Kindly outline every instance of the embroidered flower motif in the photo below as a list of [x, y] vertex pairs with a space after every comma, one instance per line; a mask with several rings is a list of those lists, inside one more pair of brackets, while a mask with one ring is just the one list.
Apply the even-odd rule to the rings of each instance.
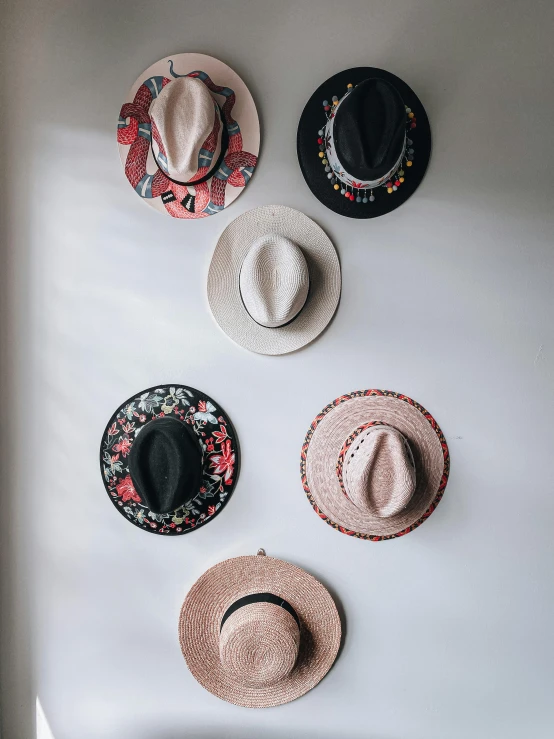
[[134, 414], [135, 414], [135, 403], [131, 401], [122, 411], [122, 413], [130, 420], [132, 419]]
[[145, 522], [145, 518], [146, 514], [144, 509], [140, 508], [136, 510], [135, 517], [138, 523], [142, 524]]
[[139, 408], [146, 413], [150, 413], [159, 406], [163, 398], [155, 393], [144, 392], [140, 397]]
[[221, 424], [220, 427], [220, 431], [215, 431], [214, 430], [213, 435], [215, 438], [216, 443], [221, 444], [227, 437], [227, 430], [225, 425]]
[[128, 436], [122, 436], [117, 443], [112, 446], [113, 450], [122, 454], [124, 458], [129, 454], [132, 444]]
[[130, 475], [127, 475], [116, 487], [117, 493], [119, 497], [121, 497], [122, 501], [126, 502], [130, 500], [141, 503], [141, 500], [133, 485]]
[[231, 479], [233, 474], [235, 461], [235, 456], [231, 446], [231, 442], [228, 438], [222, 446], [221, 452], [222, 453], [210, 456], [211, 466], [215, 474], [224, 475], [225, 482], [228, 483]]
[[198, 403], [198, 409], [194, 415], [195, 420], [198, 420], [211, 423], [213, 424], [217, 423], [217, 418], [212, 413], [217, 410], [214, 405], [210, 401], [206, 401], [200, 400]]

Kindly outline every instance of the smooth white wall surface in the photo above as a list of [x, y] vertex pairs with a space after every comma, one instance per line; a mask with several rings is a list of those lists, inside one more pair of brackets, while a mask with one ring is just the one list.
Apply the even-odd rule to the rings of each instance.
[[[552, 4], [547, 2], [403, 1], [187, 2], [23, 0], [3, 8], [3, 314], [4, 333], [2, 559], [2, 739], [29, 739], [37, 694], [55, 739], [269, 739], [351, 737], [358, 739], [550, 739], [554, 734], [553, 622], [554, 486], [552, 474], [554, 365], [552, 208], [553, 178]], [[316, 689], [290, 705], [256, 712], [221, 702], [198, 685], [186, 669], [177, 640], [177, 617], [185, 593], [205, 569], [224, 558], [255, 552], [259, 546], [310, 571], [330, 588], [345, 619], [346, 641], [336, 666]], [[217, 55], [242, 75], [256, 100], [263, 128], [261, 158], [252, 182], [231, 208], [207, 220], [180, 223], [147, 208], [126, 182], [116, 147], [116, 122], [122, 100], [137, 75], [157, 59], [182, 50]], [[378, 544], [349, 539], [328, 527], [312, 512], [299, 483], [299, 452], [309, 422], [329, 401], [348, 391], [372, 387], [397, 390], [415, 398], [434, 414], [449, 440], [452, 468], [445, 497], [428, 522], [406, 537]], [[166, 540], [136, 529], [113, 510], [98, 470], [98, 444], [107, 419], [120, 402], [142, 387], [180, 381], [203, 389], [224, 405], [239, 430], [243, 472], [231, 503], [214, 522], [189, 536]], [[424, 102], [433, 128], [433, 154], [427, 176], [413, 198], [390, 215], [366, 222], [344, 219], [325, 209], [308, 191], [297, 164], [295, 141], [298, 118], [313, 89], [334, 72], [359, 64], [383, 67], [406, 79]], [[336, 318], [320, 340], [294, 355], [273, 358], [253, 355], [232, 344], [211, 319], [204, 285], [213, 248], [224, 227], [245, 210], [266, 203], [285, 204], [304, 211], [324, 228], [337, 246], [343, 268], [343, 296]]]

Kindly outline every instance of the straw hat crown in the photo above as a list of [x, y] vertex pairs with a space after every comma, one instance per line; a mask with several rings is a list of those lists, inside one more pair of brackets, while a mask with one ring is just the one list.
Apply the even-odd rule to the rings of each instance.
[[[219, 116], [219, 109], [207, 87], [200, 79], [192, 77], [182, 77], [167, 84], [153, 103], [150, 114], [152, 119], [154, 152], [159, 165], [175, 181], [185, 183], [189, 182], [205, 162], [201, 161], [202, 147], [214, 131], [216, 120]], [[159, 140], [165, 151], [160, 151]], [[223, 127], [219, 125], [218, 135]]]
[[408, 442], [398, 430], [386, 425], [378, 425], [365, 430], [359, 435], [347, 454], [344, 467], [344, 488], [349, 499], [361, 510], [381, 518], [387, 518], [401, 512], [407, 505], [415, 492], [416, 484], [415, 466]]
[[225, 671], [242, 685], [253, 687], [267, 687], [273, 685], [287, 677], [293, 670], [298, 656], [300, 641], [300, 631], [298, 623], [290, 613], [279, 605], [268, 602], [260, 602], [247, 605], [234, 612], [223, 624], [220, 635], [220, 660]]
[[309, 289], [309, 272], [306, 260], [299, 246], [289, 239], [276, 233], [269, 233], [255, 240], [244, 259], [240, 274], [240, 289], [243, 303], [251, 317], [261, 326], [273, 328], [285, 325], [296, 317], [305, 304]]

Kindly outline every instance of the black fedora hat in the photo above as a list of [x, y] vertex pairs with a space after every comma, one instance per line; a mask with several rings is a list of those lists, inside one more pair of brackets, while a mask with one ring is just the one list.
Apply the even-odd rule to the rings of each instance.
[[100, 463], [105, 488], [114, 505], [131, 522], [148, 532], [166, 535], [180, 535], [200, 527], [215, 517], [227, 503], [236, 485], [240, 462], [237, 437], [231, 422], [223, 410], [205, 393], [185, 385], [164, 385], [142, 391], [125, 401], [110, 418], [101, 440]]
[[405, 82], [387, 71], [371, 67], [358, 67], [338, 73], [322, 84], [310, 98], [300, 118], [297, 136], [297, 149], [300, 166], [306, 182], [316, 197], [325, 205], [339, 214], [355, 218], [370, 218], [386, 214], [399, 206], [413, 194], [423, 178], [430, 158], [431, 136], [428, 118], [419, 98]]

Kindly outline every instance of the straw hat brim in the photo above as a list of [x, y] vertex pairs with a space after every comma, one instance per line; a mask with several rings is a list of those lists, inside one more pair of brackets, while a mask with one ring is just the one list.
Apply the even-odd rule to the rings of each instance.
[[[333, 665], [339, 649], [341, 638], [341, 621], [336, 607], [327, 589], [307, 572], [289, 563], [267, 556], [254, 555], [228, 559], [216, 565], [203, 574], [191, 588], [182, 606], [179, 623], [179, 637], [183, 655], [192, 674], [201, 685], [219, 698], [243, 707], [260, 708], [281, 705], [302, 696], [320, 682]], [[241, 597], [258, 592], [270, 592], [285, 599], [294, 609], [299, 617], [301, 630], [300, 650], [295, 667], [289, 675], [277, 683], [267, 687], [249, 687], [239, 684], [225, 672], [220, 660], [219, 641], [221, 619], [229, 606]]]
[[[301, 463], [302, 484], [310, 502], [319, 516], [336, 529], [354, 537], [376, 541], [399, 537], [417, 528], [435, 509], [442, 497], [447, 483], [449, 471], [449, 452], [443, 433], [435, 420], [422, 406], [406, 396], [391, 391], [365, 390], [341, 396], [324, 408], [311, 425], [302, 448]], [[341, 488], [337, 472], [337, 461], [346, 440], [357, 428], [371, 421], [381, 422], [397, 428], [409, 442], [416, 466], [416, 489], [406, 508], [394, 516], [381, 518], [361, 510], [347, 498]]]
[[[207, 285], [208, 299], [214, 318], [225, 333], [236, 343], [253, 352], [270, 355], [284, 354], [297, 350], [314, 340], [329, 324], [337, 308], [341, 291], [341, 271], [337, 253], [331, 241], [321, 228], [304, 214], [288, 207], [277, 205], [267, 205], [250, 210], [237, 218], [225, 229], [218, 242], [210, 265]], [[301, 248], [308, 265], [310, 284], [308, 297], [304, 306], [296, 318], [284, 327], [269, 328], [259, 325], [246, 310], [241, 297], [239, 281], [241, 267], [245, 257], [255, 240], [269, 232], [277, 233], [293, 241]]]
[[[213, 176], [200, 186], [177, 186], [174, 199], [165, 204], [161, 194], [154, 195], [148, 193], [148, 186], [155, 186], [147, 180], [149, 174], [161, 178], [164, 174], [158, 167], [150, 147], [143, 172], [142, 154], [138, 150], [133, 154], [132, 149], [140, 138], [132, 142], [118, 130], [118, 145], [121, 162], [128, 177], [140, 169], [144, 176], [136, 186], [131, 183], [143, 201], [156, 210], [172, 217], [187, 219], [203, 218], [215, 214], [233, 203], [244, 190], [251, 178], [256, 166], [260, 147], [260, 126], [255, 102], [246, 84], [233, 69], [219, 59], [204, 54], [192, 53], [172, 54], [156, 62], [149, 67], [138, 77], [124, 100], [124, 104], [134, 102], [138, 91], [149, 80], [173, 79], [171, 69], [180, 76], [196, 71], [205, 72], [219, 88], [228, 88], [235, 93], [232, 117], [242, 139], [242, 152], [234, 152], [233, 163], [229, 162], [227, 175], [233, 170], [229, 178], [219, 178], [217, 188], [224, 191], [222, 206], [211, 208]], [[187, 193], [197, 197], [196, 212], [191, 212], [179, 202]], [[226, 100], [221, 94], [212, 92], [212, 96], [221, 108]], [[168, 188], [174, 187], [168, 182]]]
[[[356, 67], [337, 73], [320, 85], [307, 102], [300, 118], [297, 134], [297, 151], [300, 168], [308, 186], [319, 201], [336, 213], [347, 217], [363, 219], [384, 215], [396, 209], [412, 196], [424, 178], [431, 154], [431, 129], [425, 109], [421, 101], [408, 84], [394, 74], [382, 69], [370, 67]], [[415, 153], [413, 164], [406, 173], [404, 183], [390, 196], [384, 188], [377, 188], [374, 193], [376, 199], [373, 203], [361, 204], [348, 200], [333, 188], [322, 165], [317, 142], [318, 130], [324, 128], [326, 120], [322, 105], [323, 100], [331, 100], [334, 95], [342, 97], [347, 90], [347, 84], [356, 85], [369, 78], [379, 78], [391, 83], [399, 92], [404, 103], [414, 111], [417, 117], [417, 128], [410, 134], [413, 138]]]

